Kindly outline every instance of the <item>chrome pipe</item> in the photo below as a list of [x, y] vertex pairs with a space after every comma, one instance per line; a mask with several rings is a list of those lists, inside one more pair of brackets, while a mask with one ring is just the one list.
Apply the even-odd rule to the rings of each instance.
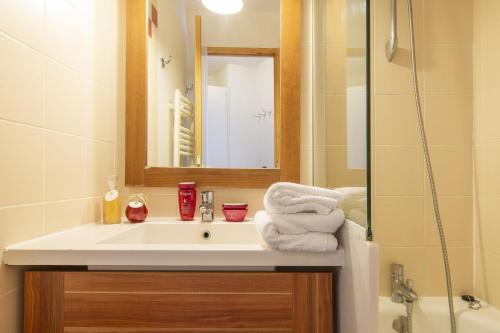
[[396, 0], [391, 0], [391, 27], [390, 38], [386, 43], [385, 48], [386, 56], [388, 61], [391, 62], [396, 52], [398, 43], [397, 28], [397, 5]]

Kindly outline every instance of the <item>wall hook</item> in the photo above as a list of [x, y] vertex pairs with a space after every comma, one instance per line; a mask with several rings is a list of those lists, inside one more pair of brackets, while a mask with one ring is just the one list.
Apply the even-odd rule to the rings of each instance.
[[172, 62], [172, 55], [170, 55], [169, 54], [168, 59], [166, 59], [162, 57], [161, 60], [161, 64], [162, 68], [166, 68], [164, 67]]
[[185, 94], [187, 95], [191, 93], [192, 92], [194, 88], [194, 84], [190, 84], [188, 87], [187, 83], [185, 89]]

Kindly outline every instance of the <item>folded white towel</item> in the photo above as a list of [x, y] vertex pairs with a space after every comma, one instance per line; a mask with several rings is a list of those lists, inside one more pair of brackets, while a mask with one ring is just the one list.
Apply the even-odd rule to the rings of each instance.
[[277, 225], [281, 234], [294, 234], [298, 235], [310, 232], [335, 233], [345, 220], [344, 212], [340, 209], [336, 209], [327, 215], [322, 215], [311, 213], [283, 214], [270, 214], [265, 211], [258, 212], [255, 219], [257, 224], [259, 219], [258, 218], [264, 213], [270, 217], [271, 222]]
[[339, 207], [344, 210], [347, 216], [351, 210], [356, 209], [366, 212], [367, 208], [367, 191], [366, 187], [345, 187], [341, 188], [337, 188], [334, 190], [339, 192], [343, 195], [343, 199], [339, 203]]
[[344, 221], [344, 215], [342, 210], [334, 210], [328, 215], [321, 215], [308, 213], [284, 215], [276, 214], [270, 214], [265, 211], [260, 211], [256, 214], [255, 219], [256, 226], [263, 239], [268, 243], [270, 247], [277, 250], [288, 251], [330, 252], [337, 249], [338, 243], [333, 233], [341, 226]]
[[309, 186], [298, 184], [282, 182], [283, 183], [276, 183], [269, 187], [264, 197], [264, 206], [269, 213], [276, 214], [312, 213], [327, 215], [331, 213], [337, 206], [338, 201], [342, 199], [342, 194], [338, 191]]

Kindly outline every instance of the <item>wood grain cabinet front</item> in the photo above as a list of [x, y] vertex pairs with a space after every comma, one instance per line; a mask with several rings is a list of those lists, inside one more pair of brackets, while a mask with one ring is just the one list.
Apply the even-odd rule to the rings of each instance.
[[141, 272], [61, 272], [31, 271], [25, 273], [25, 333], [130, 333], [173, 332], [192, 333], [197, 332], [250, 333], [274, 332], [333, 333], [333, 318], [332, 273], [255, 273]]

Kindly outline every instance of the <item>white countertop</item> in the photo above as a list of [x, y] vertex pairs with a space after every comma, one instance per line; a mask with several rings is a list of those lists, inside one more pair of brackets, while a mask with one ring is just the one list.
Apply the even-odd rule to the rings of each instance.
[[[181, 222], [173, 218], [156, 219], [139, 224], [124, 223], [116, 225], [89, 224], [9, 246], [5, 249], [4, 262], [9, 265], [64, 266], [87, 266], [91, 269], [132, 269], [136, 270], [163, 269], [272, 269], [278, 266], [342, 266], [344, 261], [344, 252], [342, 248], [332, 253], [281, 252], [270, 249], [261, 239], [252, 221], [241, 223], [230, 223], [219, 221], [211, 223], [189, 222]], [[203, 238], [206, 231], [210, 233], [210, 239]]]

